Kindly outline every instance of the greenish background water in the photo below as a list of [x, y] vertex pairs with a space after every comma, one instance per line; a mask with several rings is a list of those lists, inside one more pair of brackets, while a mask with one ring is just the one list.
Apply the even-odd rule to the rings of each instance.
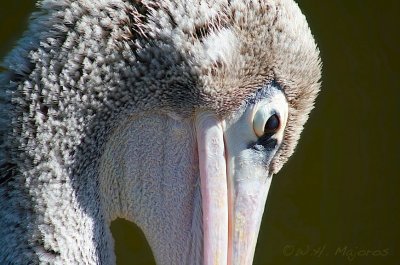
[[[400, 64], [400, 24], [399, 19], [400, 1], [350, 0], [304, 0], [297, 1], [307, 17], [320, 48], [324, 65], [322, 91], [295, 154], [284, 168], [274, 179], [270, 192], [257, 246], [254, 265], [344, 264], [383, 265], [400, 264], [400, 210], [399, 204], [400, 174], [398, 168], [400, 164], [399, 120], [400, 114], [400, 88], [399, 84]], [[116, 249], [118, 264], [155, 264], [142, 233], [132, 224], [117, 220], [112, 226], [113, 234], [116, 239]], [[0, 15], [0, 57], [4, 56], [13, 46], [27, 25], [27, 18], [34, 8], [34, 2], [27, 0], [1, 0]], [[357, 254], [352, 260], [352, 253]]]

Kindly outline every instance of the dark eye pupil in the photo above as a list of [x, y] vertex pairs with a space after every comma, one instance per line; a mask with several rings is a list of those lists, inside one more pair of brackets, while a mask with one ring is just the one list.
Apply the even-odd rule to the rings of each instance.
[[279, 118], [277, 114], [274, 114], [268, 119], [265, 125], [264, 130], [265, 133], [269, 133], [277, 131], [279, 127], [280, 123]]

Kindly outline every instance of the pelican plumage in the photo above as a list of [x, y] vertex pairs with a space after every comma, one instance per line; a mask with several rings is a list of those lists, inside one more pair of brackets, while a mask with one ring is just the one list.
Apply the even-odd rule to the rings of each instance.
[[115, 264], [110, 223], [118, 217], [134, 222], [142, 229], [153, 251], [157, 264], [251, 264], [264, 207], [272, 177], [277, 173], [293, 152], [320, 88], [321, 65], [318, 50], [305, 18], [293, 0], [205, 0], [193, 1], [171, 0], [158, 1], [146, 0], [44, 0], [39, 3], [39, 11], [33, 15], [28, 31], [4, 62], [7, 71], [1, 75], [0, 108], [0, 264]]

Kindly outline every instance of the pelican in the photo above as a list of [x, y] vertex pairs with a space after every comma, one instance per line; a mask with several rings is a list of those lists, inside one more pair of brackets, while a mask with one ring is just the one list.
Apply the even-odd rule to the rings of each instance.
[[194, 1], [172, 0], [157, 1], [145, 0], [44, 0], [39, 3], [39, 11], [33, 15], [28, 31], [2, 64], [7, 70], [1, 75], [0, 164], [0, 264], [115, 264], [114, 243], [109, 227], [115, 218], [123, 218], [136, 224], [144, 232], [158, 264], [198, 264], [247, 265], [252, 264], [259, 229], [272, 176], [278, 172], [293, 152], [320, 88], [321, 65], [319, 51], [305, 19], [296, 3], [291, 0], [202, 0]]

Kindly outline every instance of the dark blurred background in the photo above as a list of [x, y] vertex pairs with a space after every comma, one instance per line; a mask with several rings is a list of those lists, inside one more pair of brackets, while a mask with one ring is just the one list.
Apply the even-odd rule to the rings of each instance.
[[[296, 152], [280, 173], [274, 177], [267, 204], [256, 252], [254, 265], [333, 264], [400, 265], [400, 173], [398, 167], [400, 163], [400, 128], [399, 124], [400, 110], [400, 21], [400, 1], [352, 0], [302, 0], [297, 2], [307, 18], [321, 51], [323, 66], [322, 91], [304, 131]], [[0, 13], [0, 57], [4, 57], [27, 27], [29, 14], [35, 9], [35, 2], [27, 0], [1, 0]], [[150, 251], [142, 234], [133, 224], [120, 220], [113, 223], [112, 228], [115, 239], [118, 264], [154, 264]]]

